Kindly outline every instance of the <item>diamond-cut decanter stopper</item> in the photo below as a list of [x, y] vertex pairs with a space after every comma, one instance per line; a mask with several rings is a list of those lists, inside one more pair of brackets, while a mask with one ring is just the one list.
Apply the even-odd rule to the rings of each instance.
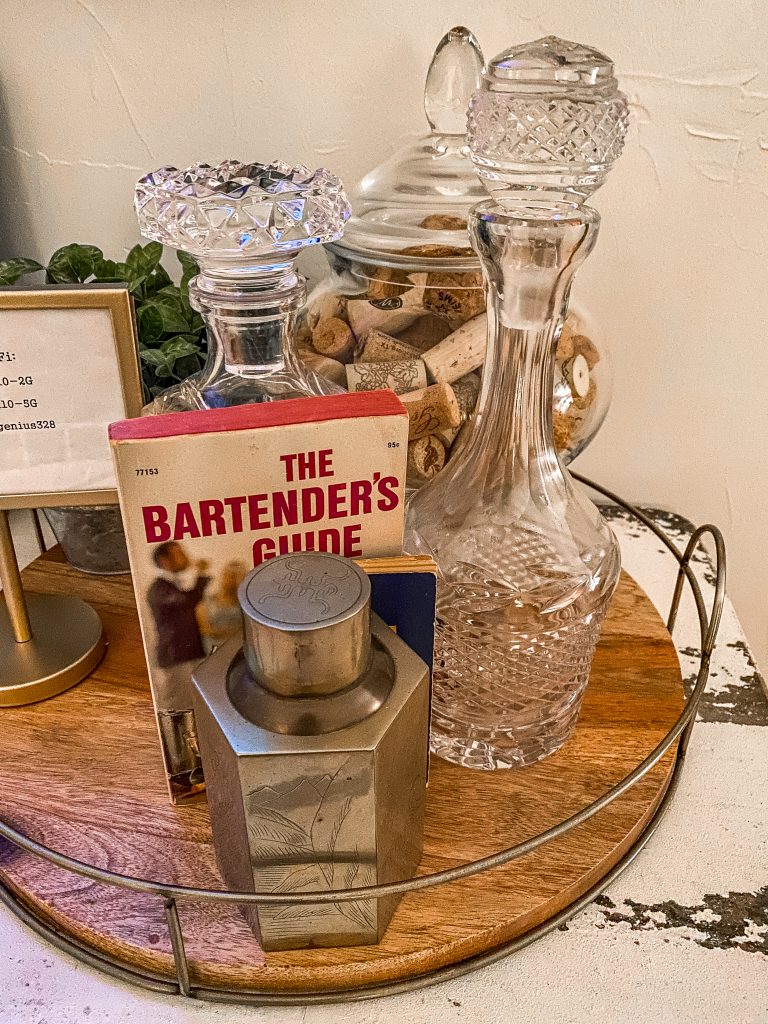
[[485, 70], [480, 88], [471, 99], [468, 117], [469, 152], [487, 189], [494, 194], [508, 190], [540, 190], [580, 202], [601, 186], [622, 149], [628, 125], [628, 103], [618, 88], [612, 61], [598, 50], [551, 36], [513, 47], [494, 58]]
[[312, 171], [303, 166], [293, 166], [277, 161], [267, 165], [229, 160], [214, 166], [199, 162], [183, 170], [172, 167], [163, 167], [141, 178], [135, 189], [135, 206], [141, 232], [144, 236], [190, 253], [203, 263], [245, 264], [272, 253], [292, 253], [310, 245], [334, 241], [341, 237], [344, 224], [351, 212], [341, 181], [323, 168]]
[[471, 96], [480, 85], [483, 66], [483, 55], [477, 40], [470, 30], [463, 26], [456, 26], [443, 36], [436, 49], [429, 67], [425, 83], [424, 102], [426, 115], [432, 131], [444, 135], [465, 135], [467, 106]]

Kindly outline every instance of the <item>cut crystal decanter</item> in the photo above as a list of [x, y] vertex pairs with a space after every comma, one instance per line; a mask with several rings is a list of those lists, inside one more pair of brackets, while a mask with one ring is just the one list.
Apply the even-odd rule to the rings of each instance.
[[469, 152], [491, 197], [473, 209], [469, 222], [473, 244], [481, 259], [488, 305], [489, 339], [480, 397], [467, 440], [445, 471], [411, 497], [406, 530], [407, 551], [432, 554], [438, 563], [438, 609], [432, 714], [432, 750], [461, 765], [489, 769], [525, 765], [551, 754], [568, 738], [576, 722], [600, 629], [621, 568], [617, 542], [596, 507], [574, 483], [555, 451], [552, 430], [552, 394], [555, 352], [574, 273], [595, 245], [600, 215], [583, 202], [602, 182], [622, 147], [627, 125], [627, 103], [617, 87], [610, 60], [593, 49], [550, 37], [510, 49], [490, 62], [469, 107]]
[[149, 414], [266, 402], [303, 396], [333, 394], [343, 390], [304, 366], [295, 353], [293, 342], [297, 315], [305, 296], [304, 279], [296, 273], [295, 260], [304, 247], [339, 239], [351, 211], [340, 180], [327, 171], [275, 162], [268, 165], [226, 161], [214, 167], [200, 163], [183, 170], [166, 166], [143, 177], [136, 185], [135, 206], [142, 234], [167, 246], [188, 252], [198, 260], [201, 273], [190, 282], [190, 301], [207, 322], [208, 354], [203, 370], [163, 392], [146, 409]]

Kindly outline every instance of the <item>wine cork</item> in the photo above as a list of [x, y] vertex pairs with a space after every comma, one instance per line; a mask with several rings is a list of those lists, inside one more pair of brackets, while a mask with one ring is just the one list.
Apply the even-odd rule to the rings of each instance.
[[456, 439], [462, 428], [463, 427], [449, 427], [438, 431], [436, 435], [442, 442], [446, 449], [450, 449]]
[[585, 334], [575, 334], [573, 337], [573, 344], [574, 354], [583, 356], [586, 361], [590, 372], [600, 360], [600, 355], [596, 347], [590, 339]]
[[433, 214], [426, 216], [420, 223], [418, 227], [429, 230], [449, 230], [453, 231], [462, 230], [467, 230], [467, 222], [465, 218], [446, 214]]
[[590, 375], [588, 386], [585, 394], [581, 395], [576, 391], [575, 386], [572, 390], [573, 407], [580, 410], [584, 410], [593, 404], [596, 398], [596, 386], [593, 378]]
[[428, 435], [408, 443], [407, 473], [409, 480], [421, 482], [431, 479], [445, 466], [446, 458], [446, 448], [440, 439], [434, 435]]
[[400, 295], [412, 287], [412, 283], [409, 279], [407, 272], [399, 269], [386, 267], [371, 268], [371, 275], [365, 297], [370, 300], [382, 300]]
[[[453, 437], [449, 447], [448, 456], [450, 458], [456, 457], [470, 436], [472, 431], [472, 421], [465, 421]], [[450, 437], [450, 432], [445, 432]]]
[[310, 331], [314, 330], [320, 320], [334, 318], [344, 319], [347, 297], [332, 291], [326, 291], [319, 295], [313, 295], [307, 308], [306, 319]]
[[311, 345], [311, 331], [306, 316], [300, 316], [297, 321], [295, 336], [296, 345], [301, 348], [309, 348]]
[[413, 346], [421, 353], [435, 346], [452, 332], [453, 328], [448, 320], [433, 313], [429, 313], [416, 319], [410, 326], [399, 332], [398, 340]]
[[588, 394], [591, 383], [589, 365], [582, 353], [564, 361], [561, 365], [561, 371], [563, 378], [568, 385], [575, 400], [585, 398]]
[[375, 329], [368, 332], [357, 360], [361, 363], [380, 363], [410, 359], [419, 359], [421, 354], [419, 349], [399, 339], [395, 339], [381, 331]]
[[567, 414], [555, 410], [553, 413], [553, 431], [555, 446], [558, 452], [563, 452], [568, 450], [570, 446], [571, 434], [571, 420]]
[[336, 317], [330, 317], [319, 320], [312, 333], [312, 345], [319, 354], [344, 362], [349, 361], [353, 356], [355, 348], [355, 337], [349, 325], [344, 321]]
[[467, 272], [436, 272], [428, 274], [424, 295], [424, 307], [448, 319], [456, 326], [464, 323], [483, 312], [486, 306], [485, 295], [482, 286], [482, 275], [478, 270]]
[[397, 333], [411, 324], [424, 313], [423, 302], [425, 274], [414, 274], [413, 278], [416, 283], [401, 295], [378, 300], [358, 299], [349, 299], [346, 310], [348, 322], [357, 339], [362, 342], [370, 330], [377, 329], [390, 334]]
[[423, 358], [430, 376], [436, 382], [452, 383], [476, 369], [483, 363], [485, 357], [487, 329], [487, 321], [485, 312], [464, 324], [425, 354]]
[[346, 376], [344, 364], [334, 359], [319, 354], [312, 350], [301, 347], [298, 351], [299, 358], [311, 369], [322, 376], [341, 386], [346, 386]]
[[404, 255], [408, 255], [420, 258], [441, 258], [459, 256], [475, 255], [471, 247], [459, 247], [433, 243], [424, 243], [407, 247], [399, 251]]
[[574, 333], [569, 323], [566, 321], [562, 326], [558, 340], [556, 353], [559, 361], [566, 360], [572, 357], [575, 351], [574, 342]]
[[462, 420], [466, 420], [473, 412], [476, 404], [480, 389], [480, 377], [475, 373], [470, 373], [451, 384], [457, 400], [462, 418]]
[[408, 410], [409, 418], [409, 441], [432, 434], [447, 427], [458, 427], [461, 422], [461, 416], [456, 398], [450, 386], [445, 383], [440, 383], [402, 395], [401, 400]]
[[424, 389], [427, 385], [426, 367], [421, 359], [412, 359], [393, 362], [347, 364], [346, 369], [347, 387], [350, 392], [368, 391], [389, 388], [399, 395], [420, 389]]

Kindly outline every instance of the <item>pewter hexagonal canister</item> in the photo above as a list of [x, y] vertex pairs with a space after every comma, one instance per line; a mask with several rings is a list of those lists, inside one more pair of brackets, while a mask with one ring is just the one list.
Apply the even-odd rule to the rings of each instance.
[[[234, 638], [217, 650], [194, 672], [195, 711], [217, 859], [223, 878], [232, 889], [291, 893], [361, 887], [413, 876], [421, 856], [427, 763], [429, 667], [371, 611], [369, 578], [352, 562], [332, 555], [304, 553], [269, 560], [249, 574], [240, 589], [245, 641]], [[243, 912], [266, 950], [375, 943], [381, 939], [399, 897], [346, 902], [300, 905], [243, 906]]]

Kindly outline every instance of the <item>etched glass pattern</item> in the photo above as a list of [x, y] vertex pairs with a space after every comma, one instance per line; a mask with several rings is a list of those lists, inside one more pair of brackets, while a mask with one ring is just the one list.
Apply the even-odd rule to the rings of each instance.
[[540, 189], [560, 186], [585, 196], [599, 187], [622, 150], [629, 123], [629, 110], [625, 96], [619, 91], [610, 59], [595, 49], [551, 36], [508, 49], [491, 61], [484, 76], [484, 86], [473, 95], [468, 112], [469, 151], [480, 175], [486, 178], [490, 189], [517, 185]]
[[163, 167], [144, 176], [136, 185], [135, 206], [142, 234], [171, 247], [184, 250], [201, 259], [211, 256], [241, 260], [271, 252], [299, 249], [309, 245], [338, 240], [351, 211], [340, 180], [323, 168], [312, 171], [302, 165], [293, 167], [279, 160], [267, 165], [229, 160], [214, 166], [199, 162], [182, 171], [174, 167]]
[[560, 98], [500, 96], [489, 93], [479, 93], [470, 108], [469, 117], [472, 158], [492, 168], [499, 164], [540, 164], [542, 172], [548, 170], [548, 165], [569, 165], [570, 172], [581, 166], [585, 175], [592, 174], [594, 165], [611, 165], [621, 153], [628, 124], [627, 101], [617, 98], [591, 103]]

